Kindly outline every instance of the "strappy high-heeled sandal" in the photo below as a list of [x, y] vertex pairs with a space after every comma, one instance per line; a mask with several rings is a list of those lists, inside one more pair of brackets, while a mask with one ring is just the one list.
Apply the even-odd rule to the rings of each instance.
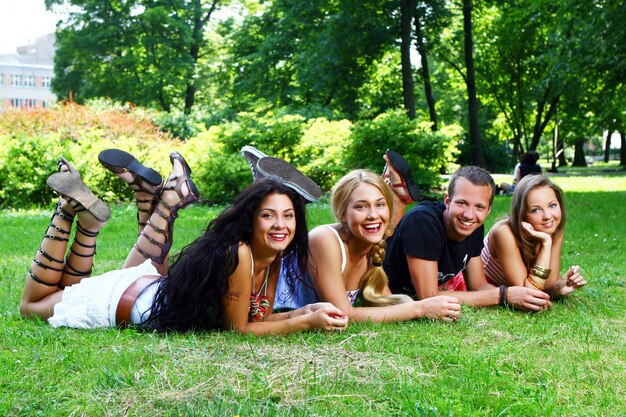
[[[108, 149], [101, 152], [98, 156], [100, 163], [106, 168], [112, 172], [119, 175], [127, 172], [134, 174], [134, 179], [128, 183], [133, 192], [142, 192], [153, 196], [149, 199], [140, 199], [136, 197], [137, 212], [137, 223], [142, 228], [146, 226], [146, 222], [139, 221], [139, 212], [147, 214], [149, 216], [156, 207], [163, 184], [163, 179], [159, 173], [153, 169], [145, 166], [138, 161], [132, 154], [118, 149]], [[153, 189], [146, 188], [145, 184], [151, 185]], [[149, 204], [146, 208], [143, 204]]]
[[96, 255], [96, 244], [88, 245], [83, 243], [78, 240], [78, 235], [79, 233], [87, 237], [94, 238], [98, 236], [99, 232], [91, 232], [85, 229], [77, 221], [77, 228], [73, 243], [85, 248], [92, 249], [94, 250], [88, 254], [81, 254], [75, 251], [72, 246], [70, 247], [70, 251], [67, 255], [65, 259], [65, 263], [64, 274], [70, 275], [78, 277], [86, 277], [90, 276], [93, 270], [93, 262], [91, 268], [87, 271], [81, 271], [73, 267], [69, 262], [70, 253], [74, 255], [79, 257], [86, 258], [92, 257]]
[[[74, 216], [65, 211], [62, 207], [60, 202], [58, 202], [51, 217], [49, 226], [62, 235], [65, 235], [66, 237], [48, 234], [47, 231], [44, 235], [44, 239], [68, 242], [71, 231], [62, 229], [62, 228], [54, 223], [54, 218], [57, 217], [69, 221], [71, 225], [74, 219]], [[61, 268], [57, 268], [37, 259], [35, 256], [32, 261], [33, 263], [44, 269], [59, 272], [63, 272], [63, 266], [64, 260], [55, 258], [43, 250], [42, 245], [38, 249], [38, 253], [50, 262], [54, 262], [60, 264]], [[41, 279], [33, 272], [31, 267], [28, 268], [28, 273], [31, 278], [37, 282], [46, 286], [54, 287], [58, 285], [58, 283], [49, 283]]]
[[[420, 190], [414, 182], [411, 170], [406, 160], [398, 153], [392, 150], [387, 150], [385, 154], [387, 158], [387, 162], [383, 171], [382, 177], [385, 181], [392, 189], [401, 201], [405, 204], [409, 204], [418, 200], [420, 194]], [[401, 182], [393, 184], [391, 171], [392, 169]], [[400, 193], [395, 189], [400, 189], [404, 191], [404, 193]]]
[[84, 183], [75, 169], [65, 158], [61, 157], [58, 165], [64, 164], [68, 167], [68, 171], [63, 171], [55, 173], [49, 176], [46, 182], [48, 186], [54, 190], [65, 199], [66, 199], [76, 213], [87, 210], [98, 220], [103, 222], [109, 219], [111, 214], [109, 209], [100, 199], [96, 197]]
[[[184, 158], [177, 152], [171, 152], [170, 159], [173, 166], [176, 159], [183, 165], [183, 175], [175, 177], [169, 177], [161, 192], [161, 196], [165, 191], [175, 191], [180, 200], [177, 204], [171, 206], [165, 202], [160, 198], [153, 212], [157, 214], [167, 221], [167, 227], [163, 229], [155, 225], [149, 220], [146, 225], [165, 238], [165, 242], [160, 242], [148, 235], [144, 230], [141, 234], [152, 244], [160, 248], [161, 252], [159, 256], [150, 255], [135, 243], [135, 249], [143, 256], [147, 259], [150, 259], [159, 264], [163, 264], [172, 245], [173, 225], [174, 221], [178, 218], [178, 211], [186, 207], [190, 204], [198, 200], [200, 196], [199, 192], [195, 184], [190, 177], [191, 170]], [[186, 195], [183, 195], [182, 190], [184, 184], [190, 192]], [[166, 185], [171, 182], [175, 182], [175, 185]], [[169, 213], [163, 212], [165, 208]]]

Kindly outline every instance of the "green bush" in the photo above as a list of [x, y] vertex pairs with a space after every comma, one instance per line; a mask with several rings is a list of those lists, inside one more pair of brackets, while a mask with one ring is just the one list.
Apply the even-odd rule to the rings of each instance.
[[352, 123], [346, 120], [336, 121], [330, 121], [320, 118], [308, 121], [299, 144], [294, 148], [291, 162], [300, 168], [302, 172], [318, 183], [323, 190], [329, 191], [340, 177], [348, 172], [343, 163], [342, 156], [346, 151], [346, 147], [350, 139]]
[[45, 185], [46, 177], [56, 171], [56, 160], [64, 155], [80, 172], [84, 181], [99, 197], [108, 202], [133, 201], [131, 189], [98, 163], [97, 156], [104, 149], [117, 148], [130, 152], [146, 165], [152, 167], [166, 176], [171, 170], [168, 154], [174, 150], [181, 151], [193, 170], [194, 179], [205, 202], [220, 204], [228, 202], [252, 181], [249, 167], [238, 151], [245, 145], [253, 145], [270, 155], [281, 157], [294, 165], [319, 184], [327, 193], [339, 178], [353, 168], [364, 167], [380, 173], [384, 163], [382, 156], [387, 147], [396, 150], [405, 156], [413, 168], [419, 186], [426, 189], [438, 183], [438, 171], [450, 162], [456, 131], [452, 127], [433, 134], [427, 125], [408, 120], [402, 111], [387, 113], [374, 120], [353, 124], [348, 120], [331, 121], [324, 118], [308, 119], [300, 115], [264, 115], [240, 114], [233, 120], [205, 129], [186, 141], [175, 139], [161, 131], [153, 122], [154, 114], [139, 108], [115, 105], [105, 101], [97, 101], [92, 107], [73, 104], [61, 105], [51, 109], [11, 110], [0, 114], [0, 199], [0, 207], [30, 207], [50, 204], [55, 198], [54, 192]]
[[124, 200], [132, 202], [132, 193], [125, 184], [98, 163], [97, 156], [102, 150], [113, 147], [128, 151], [150, 166], [167, 175], [171, 169], [167, 155], [182, 144], [162, 134], [141, 111], [123, 108], [107, 108], [82, 106], [70, 103], [50, 109], [7, 110], [0, 115], [0, 206], [29, 208], [48, 204], [55, 199], [55, 193], [46, 186], [46, 178], [57, 170], [56, 163], [60, 156], [64, 156], [80, 172], [83, 179], [96, 195], [108, 202]]
[[256, 117], [248, 113], [239, 115], [234, 121], [215, 126], [187, 141], [186, 147], [197, 168], [194, 172], [194, 178], [203, 193], [203, 198], [212, 203], [223, 203], [228, 201], [252, 181], [249, 166], [239, 154], [241, 148], [246, 145], [252, 145], [268, 155], [280, 157], [291, 163], [319, 184], [326, 192], [345, 171], [341, 164], [341, 154], [350, 132], [351, 123], [347, 121], [330, 122], [325, 119], [315, 119], [308, 121], [301, 115], [260, 116]]
[[455, 150], [456, 139], [460, 132], [460, 128], [453, 126], [445, 127], [437, 132], [431, 132], [429, 123], [410, 120], [402, 110], [396, 110], [380, 115], [372, 121], [360, 121], [355, 124], [345, 155], [345, 170], [360, 168], [367, 168], [377, 172], [382, 172], [384, 161], [382, 156], [387, 149], [392, 149], [402, 154], [411, 167], [417, 184], [422, 189], [427, 190], [440, 184], [440, 172], [449, 168], [453, 160], [453, 154]]
[[0, 206], [5, 207], [9, 205], [23, 207], [37, 206], [48, 203], [53, 196], [53, 192], [46, 186], [45, 180], [49, 174], [55, 170], [56, 156], [62, 153], [60, 144], [56, 137], [47, 136], [39, 137], [31, 137], [25, 134], [15, 135], [0, 135], [0, 141], [2, 145], [0, 149]]
[[238, 153], [224, 151], [226, 146], [223, 142], [225, 132], [230, 126], [212, 126], [208, 131], [204, 131], [184, 143], [182, 152], [188, 162], [193, 169], [193, 175], [194, 181], [198, 187], [203, 200], [210, 203], [224, 203], [231, 200], [235, 196], [244, 188], [252, 182], [252, 175], [246, 162]]
[[256, 147], [269, 155], [275, 156], [290, 161], [293, 154], [293, 148], [299, 143], [306, 121], [304, 117], [297, 115], [285, 115], [279, 116], [269, 115], [261, 116], [250, 113], [240, 113], [235, 121], [225, 123], [217, 140], [224, 144], [224, 151], [228, 153], [237, 154], [244, 145], [251, 145]]

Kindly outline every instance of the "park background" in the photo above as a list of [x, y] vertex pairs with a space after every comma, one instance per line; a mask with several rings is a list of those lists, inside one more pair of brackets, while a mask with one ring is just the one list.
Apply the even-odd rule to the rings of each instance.
[[[0, 415], [622, 415], [626, 404], [624, 256], [625, 147], [626, 5], [616, 1], [351, 1], [71, 1], [46, 0], [46, 4], [67, 13], [57, 29], [53, 88], [60, 102], [50, 108], [1, 109], [0, 116], [0, 221], [2, 257], [0, 264], [0, 364]], [[92, 190], [113, 206], [113, 218], [101, 236], [96, 271], [118, 268], [133, 242], [134, 209], [128, 189], [97, 164], [97, 153], [111, 146], [126, 149], [163, 173], [168, 172], [167, 154], [176, 149], [188, 158], [205, 203], [185, 211], [177, 226], [175, 250], [188, 241], [252, 178], [238, 151], [246, 143], [288, 160], [329, 191], [335, 181], [355, 166], [382, 171], [384, 149], [396, 149], [410, 162], [425, 199], [439, 199], [450, 172], [469, 162], [490, 169], [497, 181], [508, 180], [521, 152], [537, 149], [545, 170], [567, 191], [569, 215], [562, 265], [580, 264], [590, 284], [571, 298], [540, 314], [527, 314], [499, 308], [476, 310], [465, 308], [461, 319], [452, 325], [425, 321], [389, 325], [357, 324], [341, 335], [308, 334], [256, 339], [231, 333], [164, 335], [112, 330], [89, 332], [51, 329], [44, 323], [22, 321], [17, 310], [26, 269], [47, 224], [54, 195], [44, 184], [61, 154], [75, 164]], [[309, 207], [309, 226], [332, 221], [326, 197]], [[511, 198], [497, 197], [488, 225], [506, 213]]]

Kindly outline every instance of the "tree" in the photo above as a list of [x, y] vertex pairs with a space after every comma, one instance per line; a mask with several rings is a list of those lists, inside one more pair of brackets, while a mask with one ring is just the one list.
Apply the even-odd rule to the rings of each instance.
[[488, 24], [483, 24], [479, 32], [482, 47], [478, 54], [479, 70], [487, 92], [508, 126], [513, 143], [514, 154], [519, 155], [528, 150], [536, 149], [549, 123], [555, 115], [561, 96], [571, 85], [574, 80], [570, 63], [566, 58], [571, 32], [571, 22], [568, 17], [554, 2], [542, 0], [523, 0], [515, 3], [495, 1], [490, 9]]
[[[382, 60], [389, 46], [396, 42], [398, 33], [393, 14], [398, 6], [395, 1], [383, 0], [364, 2], [349, 0], [339, 2], [327, 0], [313, 0], [305, 2], [289, 0], [276, 0], [267, 6], [262, 13], [248, 15], [239, 30], [232, 34], [232, 53], [228, 64], [238, 67], [234, 77], [234, 108], [238, 110], [257, 106], [302, 108], [323, 108], [340, 115], [354, 118], [360, 112], [358, 91], [368, 80], [368, 75], [374, 62]], [[395, 99], [400, 103], [400, 96]]]
[[404, 106], [411, 121], [416, 118], [416, 113], [414, 92], [413, 71], [411, 61], [411, 56], [410, 52], [412, 43], [412, 22], [414, 14], [415, 4], [414, 0], [401, 0], [400, 12], [401, 44], [401, 55], [403, 90], [403, 96]]
[[432, 89], [432, 84], [430, 70], [429, 57], [431, 45], [435, 44], [431, 39], [438, 39], [443, 28], [449, 24], [449, 20], [450, 14], [445, 7], [445, 3], [439, 0], [417, 1], [414, 20], [416, 48], [420, 56], [421, 63], [420, 70], [424, 87], [424, 93], [429, 113], [429, 117], [432, 124], [430, 128], [434, 131], [438, 131], [438, 120], [435, 99]]
[[472, 0], [463, 0], [464, 44], [464, 51], [466, 71], [465, 82], [466, 80], [468, 99], [468, 111], [469, 131], [471, 147], [472, 163], [478, 166], [485, 166], [485, 161], [480, 134], [478, 119], [478, 105], [474, 65], [473, 50], [472, 9]]
[[135, 0], [122, 1], [94, 0], [46, 0], [46, 7], [51, 8], [59, 5], [72, 7], [69, 18], [57, 28], [57, 44], [53, 88], [58, 97], [71, 98], [79, 102], [96, 97], [109, 97], [115, 100], [171, 111], [178, 108], [188, 114], [194, 105], [200, 81], [196, 76], [198, 71], [198, 62], [206, 45], [204, 30], [220, 2], [216, 0]]

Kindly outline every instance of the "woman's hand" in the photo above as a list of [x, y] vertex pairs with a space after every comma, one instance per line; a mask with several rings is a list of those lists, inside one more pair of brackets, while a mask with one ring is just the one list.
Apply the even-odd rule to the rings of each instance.
[[450, 322], [457, 320], [459, 318], [461, 311], [461, 305], [459, 299], [455, 297], [442, 295], [423, 299], [416, 302], [419, 303], [422, 311], [422, 317], [425, 317], [433, 319], [438, 319]]
[[307, 316], [309, 323], [311, 329], [319, 329], [329, 331], [341, 331], [346, 329], [348, 325], [348, 315], [330, 303], [316, 303], [303, 308], [311, 307], [311, 311], [302, 315]]
[[331, 303], [327, 302], [316, 302], [318, 303], [309, 304], [302, 307], [293, 311], [292, 312], [292, 317], [294, 317], [307, 314], [312, 313], [325, 307], [333, 307], [335, 306]]
[[541, 311], [552, 307], [552, 304], [550, 300], [550, 296], [545, 292], [534, 289], [518, 286], [512, 286], [507, 288], [506, 293], [505, 302], [509, 305], [521, 310], [530, 311]]
[[587, 283], [585, 279], [580, 275], [580, 267], [576, 265], [570, 268], [563, 276], [558, 279], [553, 288], [552, 293], [556, 296], [560, 297], [564, 297], [568, 296], [573, 292]]
[[522, 222], [522, 227], [525, 232], [531, 236], [536, 238], [542, 241], [544, 244], [553, 242], [552, 241], [552, 239], [551, 235], [544, 232], [540, 232], [535, 230], [530, 223], [526, 222]]

